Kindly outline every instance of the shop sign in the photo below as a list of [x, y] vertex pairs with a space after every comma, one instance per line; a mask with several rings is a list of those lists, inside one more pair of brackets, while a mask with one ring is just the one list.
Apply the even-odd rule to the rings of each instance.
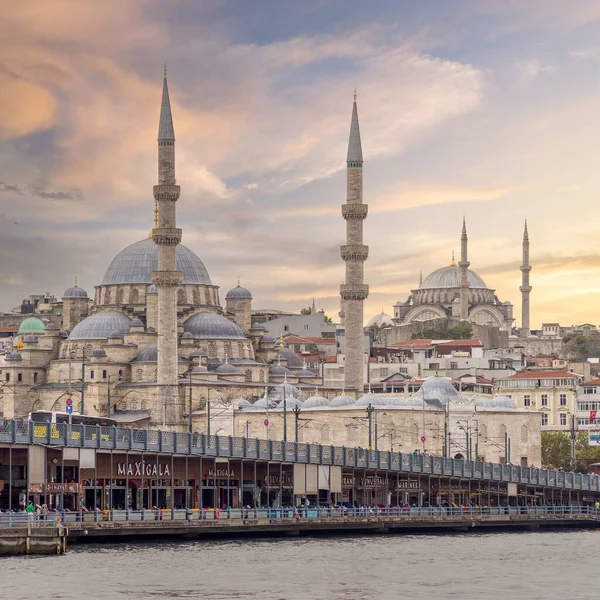
[[[264, 477], [265, 484], [269, 484], [267, 485], [277, 487], [280, 485], [280, 479], [279, 474], [274, 474]], [[284, 472], [282, 479], [282, 486], [289, 487], [293, 487], [293, 477], [285, 473]]]
[[168, 464], [162, 464], [139, 462], [130, 462], [128, 463], [117, 463], [117, 475], [139, 477], [145, 476], [149, 477], [153, 476], [164, 477], [171, 477], [170, 469]]
[[406, 481], [400, 480], [402, 481], [398, 481], [398, 489], [411, 489], [416, 490], [420, 489], [420, 483], [417, 481]]
[[367, 487], [380, 487], [386, 485], [386, 479], [379, 477], [368, 477], [360, 480], [360, 486]]

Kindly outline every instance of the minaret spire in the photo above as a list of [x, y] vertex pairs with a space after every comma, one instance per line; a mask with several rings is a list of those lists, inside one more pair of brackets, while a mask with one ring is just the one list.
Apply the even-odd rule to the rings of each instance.
[[522, 308], [521, 331], [521, 337], [526, 338], [530, 335], [530, 293], [532, 289], [529, 279], [529, 274], [532, 268], [529, 263], [529, 239], [527, 225], [527, 220], [525, 220], [524, 230], [522, 244], [522, 265], [520, 269], [522, 273], [522, 283], [519, 289], [522, 294]]
[[468, 260], [468, 240], [465, 217], [463, 215], [463, 220], [461, 238], [461, 253], [460, 260], [458, 265], [460, 270], [460, 289], [459, 293], [460, 305], [460, 320], [464, 321], [468, 320], [469, 294], [468, 268], [471, 264]]
[[341, 256], [345, 263], [345, 283], [341, 285], [340, 292], [344, 315], [345, 335], [345, 388], [353, 389], [361, 395], [364, 390], [363, 356], [364, 352], [364, 301], [368, 296], [369, 288], [364, 282], [364, 262], [368, 256], [368, 246], [363, 244], [363, 222], [367, 215], [368, 207], [363, 201], [363, 182], [362, 175], [363, 159], [355, 90], [347, 157], [347, 201], [342, 206], [342, 214], [347, 224], [347, 243], [341, 247]]
[[177, 312], [176, 292], [183, 279], [182, 273], [177, 271], [176, 262], [176, 250], [181, 238], [181, 229], [176, 228], [176, 202], [180, 195], [180, 187], [176, 185], [175, 172], [175, 139], [165, 66], [158, 134], [158, 183], [153, 189], [158, 215], [151, 235], [158, 248], [158, 270], [152, 273], [152, 278], [158, 289], [158, 334], [157, 338], [158, 352], [156, 408], [160, 413], [160, 418], [152, 417], [155, 422], [174, 429], [182, 426], [182, 408], [178, 389]]

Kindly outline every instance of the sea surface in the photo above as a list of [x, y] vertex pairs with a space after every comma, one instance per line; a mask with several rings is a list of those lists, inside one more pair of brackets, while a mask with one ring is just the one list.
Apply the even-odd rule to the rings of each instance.
[[0, 597], [7, 600], [34, 599], [151, 599], [174, 598], [290, 600], [447, 599], [472, 600], [599, 599], [600, 531], [564, 532], [471, 534], [459, 535], [408, 535], [366, 536], [276, 540], [224, 541], [73, 546], [65, 556], [0, 558]]

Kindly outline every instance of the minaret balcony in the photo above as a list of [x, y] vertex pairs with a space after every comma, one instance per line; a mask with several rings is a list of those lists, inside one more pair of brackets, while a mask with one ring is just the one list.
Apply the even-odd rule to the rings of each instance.
[[180, 194], [180, 186], [173, 184], [161, 184], [153, 186], [153, 194], [156, 201], [178, 201]]
[[366, 284], [342, 284], [340, 287], [340, 293], [341, 297], [344, 301], [353, 300], [365, 300], [368, 296], [369, 290], [369, 286]]
[[178, 228], [159, 227], [152, 230], [152, 238], [156, 244], [161, 245], [176, 245], [180, 243], [182, 236], [182, 230]]
[[344, 261], [356, 260], [361, 261], [366, 261], [368, 257], [369, 250], [368, 246], [364, 245], [342, 245], [340, 249], [341, 249], [341, 256]]
[[344, 219], [366, 219], [368, 212], [368, 205], [364, 204], [352, 203], [347, 203], [342, 205], [342, 215]]

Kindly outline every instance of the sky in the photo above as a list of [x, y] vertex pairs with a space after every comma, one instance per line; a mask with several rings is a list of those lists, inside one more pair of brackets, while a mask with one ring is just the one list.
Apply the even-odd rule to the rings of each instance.
[[296, 311], [312, 302], [335, 317], [344, 273], [338, 246], [346, 241], [341, 205], [345, 200], [345, 163], [353, 96], [356, 87], [364, 160], [364, 201], [370, 205], [363, 236], [371, 251], [364, 272], [371, 291], [365, 306], [366, 319], [406, 299], [423, 275], [450, 263], [452, 251], [459, 252], [463, 214], [467, 221], [471, 267], [501, 299], [515, 304], [516, 325], [520, 325], [521, 236], [527, 218], [531, 245], [531, 324], [597, 322], [597, 299], [600, 294], [600, 177], [597, 144], [600, 134], [600, 4], [595, 0], [467, 0], [416, 2], [408, 0], [313, 0], [159, 1], [143, 0], [31, 0], [4, 4], [0, 34], [0, 310], [9, 311], [30, 294], [48, 291], [60, 297], [76, 278], [91, 296], [114, 255], [122, 248], [147, 236], [153, 222], [152, 187], [157, 181], [156, 140], [164, 64], [166, 60], [176, 136], [177, 179], [183, 190], [177, 208], [184, 243], [202, 259], [222, 297], [239, 279], [254, 295], [253, 307]]

